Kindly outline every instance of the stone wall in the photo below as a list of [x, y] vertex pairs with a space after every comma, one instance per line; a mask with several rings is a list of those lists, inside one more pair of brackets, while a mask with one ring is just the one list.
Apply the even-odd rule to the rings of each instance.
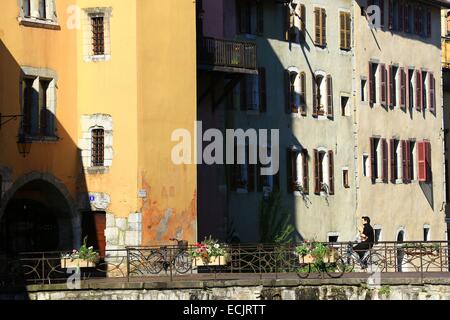
[[[66, 285], [56, 285], [32, 286], [28, 287], [28, 294], [21, 293], [15, 294], [0, 294], [0, 299], [22, 299], [27, 298], [31, 300], [372, 300], [450, 300], [450, 282], [445, 279], [436, 279], [420, 285], [418, 281], [402, 280], [403, 281], [394, 280], [384, 281], [383, 285], [376, 287], [371, 287], [362, 282], [355, 280], [340, 281], [325, 281], [320, 286], [318, 281], [312, 281], [306, 282], [302, 281], [287, 281], [283, 280], [262, 282], [258, 281], [220, 281], [213, 283], [206, 283], [201, 281], [183, 282], [171, 282], [159, 283], [155, 282], [143, 283], [99, 283], [83, 284], [80, 290], [67, 290]], [[303, 284], [294, 285], [295, 282]]]
[[106, 250], [113, 250], [122, 249], [126, 246], [138, 246], [141, 244], [142, 234], [142, 213], [131, 213], [127, 218], [123, 218], [117, 217], [112, 214], [106, 214], [106, 228], [105, 232], [106, 240]]

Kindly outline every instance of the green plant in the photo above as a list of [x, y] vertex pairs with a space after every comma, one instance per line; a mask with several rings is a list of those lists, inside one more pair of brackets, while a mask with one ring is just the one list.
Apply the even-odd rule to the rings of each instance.
[[79, 250], [74, 249], [71, 254], [63, 254], [61, 258], [68, 259], [72, 261], [76, 260], [77, 259], [83, 260], [95, 263], [97, 262], [99, 258], [99, 253], [94, 250], [92, 246], [88, 247], [87, 245], [87, 241], [88, 237], [86, 236], [83, 240], [83, 245], [81, 246]]
[[295, 230], [295, 228], [292, 222], [291, 215], [287, 209], [282, 204], [282, 198], [280, 192], [272, 192], [267, 199], [262, 200], [260, 207], [260, 227], [261, 243], [275, 243], [279, 244], [284, 243], [288, 243], [292, 241], [292, 236]]
[[386, 295], [386, 296], [390, 295], [390, 287], [388, 286], [382, 286], [379, 290], [379, 294], [382, 295]]
[[311, 252], [311, 255], [315, 258], [317, 262], [323, 262], [325, 258], [330, 252], [330, 251], [329, 247], [321, 243], [316, 243], [314, 246], [314, 247]]
[[197, 258], [201, 258], [203, 261], [208, 262], [214, 257], [225, 256], [226, 254], [226, 249], [222, 246], [221, 246], [217, 240], [213, 240], [211, 236], [207, 238], [202, 242], [195, 244], [189, 252], [192, 257]]

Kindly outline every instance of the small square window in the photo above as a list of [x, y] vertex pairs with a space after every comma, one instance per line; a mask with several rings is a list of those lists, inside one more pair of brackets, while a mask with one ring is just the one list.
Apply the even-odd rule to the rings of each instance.
[[341, 115], [344, 116], [348, 116], [350, 115], [349, 108], [349, 97], [343, 96], [341, 96]]
[[381, 241], [381, 235], [382, 229], [380, 228], [376, 228], [375, 230], [374, 228], [375, 236], [375, 243], [379, 243], [377, 242]]
[[350, 188], [349, 179], [349, 170], [347, 169], [343, 169], [343, 184], [344, 188]]
[[429, 241], [430, 240], [429, 238], [429, 234], [430, 228], [428, 227], [424, 227], [423, 230], [423, 238], [425, 242]]
[[369, 168], [369, 156], [367, 155], [363, 155], [363, 176], [366, 177], [368, 176]]
[[330, 243], [334, 243], [338, 242], [338, 240], [339, 236], [333, 235], [335, 236], [329, 236], [328, 238], [328, 242]]

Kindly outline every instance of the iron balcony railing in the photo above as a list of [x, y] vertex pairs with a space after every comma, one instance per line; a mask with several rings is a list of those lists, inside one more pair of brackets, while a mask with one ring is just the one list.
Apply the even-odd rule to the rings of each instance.
[[[194, 259], [190, 253], [199, 248], [194, 246], [167, 246], [131, 247], [120, 250], [109, 250], [95, 263], [80, 269], [80, 280], [104, 280], [108, 278], [120, 278], [124, 281], [155, 281], [202, 280], [247, 279], [252, 277], [276, 279], [289, 277], [304, 279], [315, 273], [335, 278], [365, 272], [355, 253], [349, 256], [349, 249], [355, 244], [349, 243], [321, 243], [322, 246], [328, 248], [331, 254], [324, 261], [323, 265], [318, 265], [307, 256], [301, 256], [298, 249], [304, 244], [288, 244], [222, 245], [227, 254], [205, 265], [201, 259]], [[372, 272], [385, 273], [408, 273], [422, 280], [427, 273], [438, 273], [450, 278], [449, 253], [449, 241], [436, 241], [434, 242], [381, 242], [373, 245], [372, 249], [366, 252], [365, 264]], [[69, 262], [60, 258], [67, 252], [40, 252], [22, 254], [13, 259], [0, 258], [0, 287], [19, 287], [31, 284], [67, 283], [74, 274], [74, 268], [69, 266]]]
[[257, 48], [256, 43], [243, 41], [237, 41], [218, 39], [206, 37], [198, 39], [198, 59], [199, 65], [212, 68], [217, 67], [246, 69], [257, 70]]

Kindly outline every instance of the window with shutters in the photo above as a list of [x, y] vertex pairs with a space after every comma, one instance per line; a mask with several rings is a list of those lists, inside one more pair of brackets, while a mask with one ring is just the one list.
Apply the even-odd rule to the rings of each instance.
[[380, 101], [380, 105], [385, 107], [387, 106], [388, 98], [388, 72], [386, 67], [384, 64], [380, 64], [379, 68], [379, 85], [380, 83], [379, 89]]
[[380, 79], [379, 71], [377, 70], [381, 69], [378, 64], [373, 62], [369, 62], [369, 70], [368, 85], [367, 89], [368, 91], [368, 95], [369, 103], [372, 105], [376, 104], [380, 99], [379, 83], [381, 82]]
[[340, 48], [343, 50], [350, 50], [351, 48], [351, 16], [349, 12], [340, 12]]
[[372, 137], [370, 140], [370, 151], [371, 149], [370, 156], [371, 178], [373, 183], [380, 182], [388, 183], [388, 144], [386, 139]]
[[407, 106], [411, 111], [414, 107], [415, 96], [414, 85], [414, 75], [415, 73], [413, 69], [408, 69], [407, 74]]
[[102, 128], [97, 128], [90, 131], [92, 132], [92, 136], [91, 140], [92, 142], [91, 155], [92, 167], [103, 167], [104, 165], [104, 152], [105, 140], [104, 129]]
[[309, 193], [309, 174], [308, 151], [299, 147], [293, 147], [288, 149], [288, 189], [295, 194], [303, 195]]
[[300, 74], [296, 68], [291, 69], [287, 70], [286, 93], [287, 106], [286, 107], [288, 112], [292, 114], [299, 114], [305, 117], [307, 113], [306, 96], [306, 72], [300, 72]]
[[314, 7], [314, 18], [315, 32], [314, 30], [315, 38], [315, 44], [316, 46], [325, 47], [327, 43], [326, 38], [326, 10], [323, 8], [316, 7], [315, 9]]
[[434, 74], [430, 72], [429, 74], [428, 72], [428, 104], [430, 112], [434, 113], [436, 110], [436, 91], [435, 93], [436, 87], [436, 82], [434, 76]]
[[241, 34], [246, 34], [259, 35], [263, 34], [264, 30], [264, 16], [263, 1], [255, 0], [238, 0], [236, 8], [237, 8], [238, 24], [238, 29]]
[[246, 111], [250, 113], [258, 113], [265, 112], [267, 103], [266, 84], [266, 73], [265, 68], [258, 68], [258, 75], [245, 75], [240, 82], [233, 90], [233, 105], [239, 105], [241, 110]]
[[84, 17], [82, 21], [83, 27], [84, 49], [84, 55], [85, 61], [106, 61], [110, 60], [111, 52], [110, 23], [112, 8], [84, 8]]
[[[235, 147], [234, 158], [234, 163], [231, 170], [231, 184], [232, 190], [241, 193], [255, 192], [255, 182], [257, 164], [250, 164], [250, 159], [249, 155], [250, 149], [248, 145], [244, 146], [240, 145]], [[245, 153], [245, 161], [238, 161], [238, 147], [240, 151]]]
[[321, 119], [333, 119], [334, 115], [334, 105], [333, 88], [333, 84], [331, 75], [326, 75], [323, 73], [317, 73], [313, 79], [313, 117]]
[[318, 195], [332, 195], [335, 193], [334, 186], [334, 154], [332, 150], [328, 151], [321, 149], [317, 150], [314, 150], [314, 181], [315, 179], [314, 188], [314, 193]]
[[406, 110], [407, 102], [407, 88], [408, 90], [407, 83], [407, 74], [404, 68], [400, 68], [399, 75], [399, 100], [400, 108], [404, 110]]
[[399, 139], [391, 139], [389, 144], [390, 150], [390, 154], [389, 158], [390, 164], [390, 181], [394, 184], [401, 183], [402, 171], [401, 145]]
[[420, 70], [416, 70], [415, 73], [415, 102], [416, 110], [421, 112], [422, 110], [423, 104], [422, 106], [423, 98], [423, 88], [422, 73]]
[[398, 105], [397, 100], [397, 95], [398, 97], [397, 90], [398, 90], [397, 79], [398, 67], [392, 65], [388, 67], [388, 105], [392, 108], [396, 107]]

